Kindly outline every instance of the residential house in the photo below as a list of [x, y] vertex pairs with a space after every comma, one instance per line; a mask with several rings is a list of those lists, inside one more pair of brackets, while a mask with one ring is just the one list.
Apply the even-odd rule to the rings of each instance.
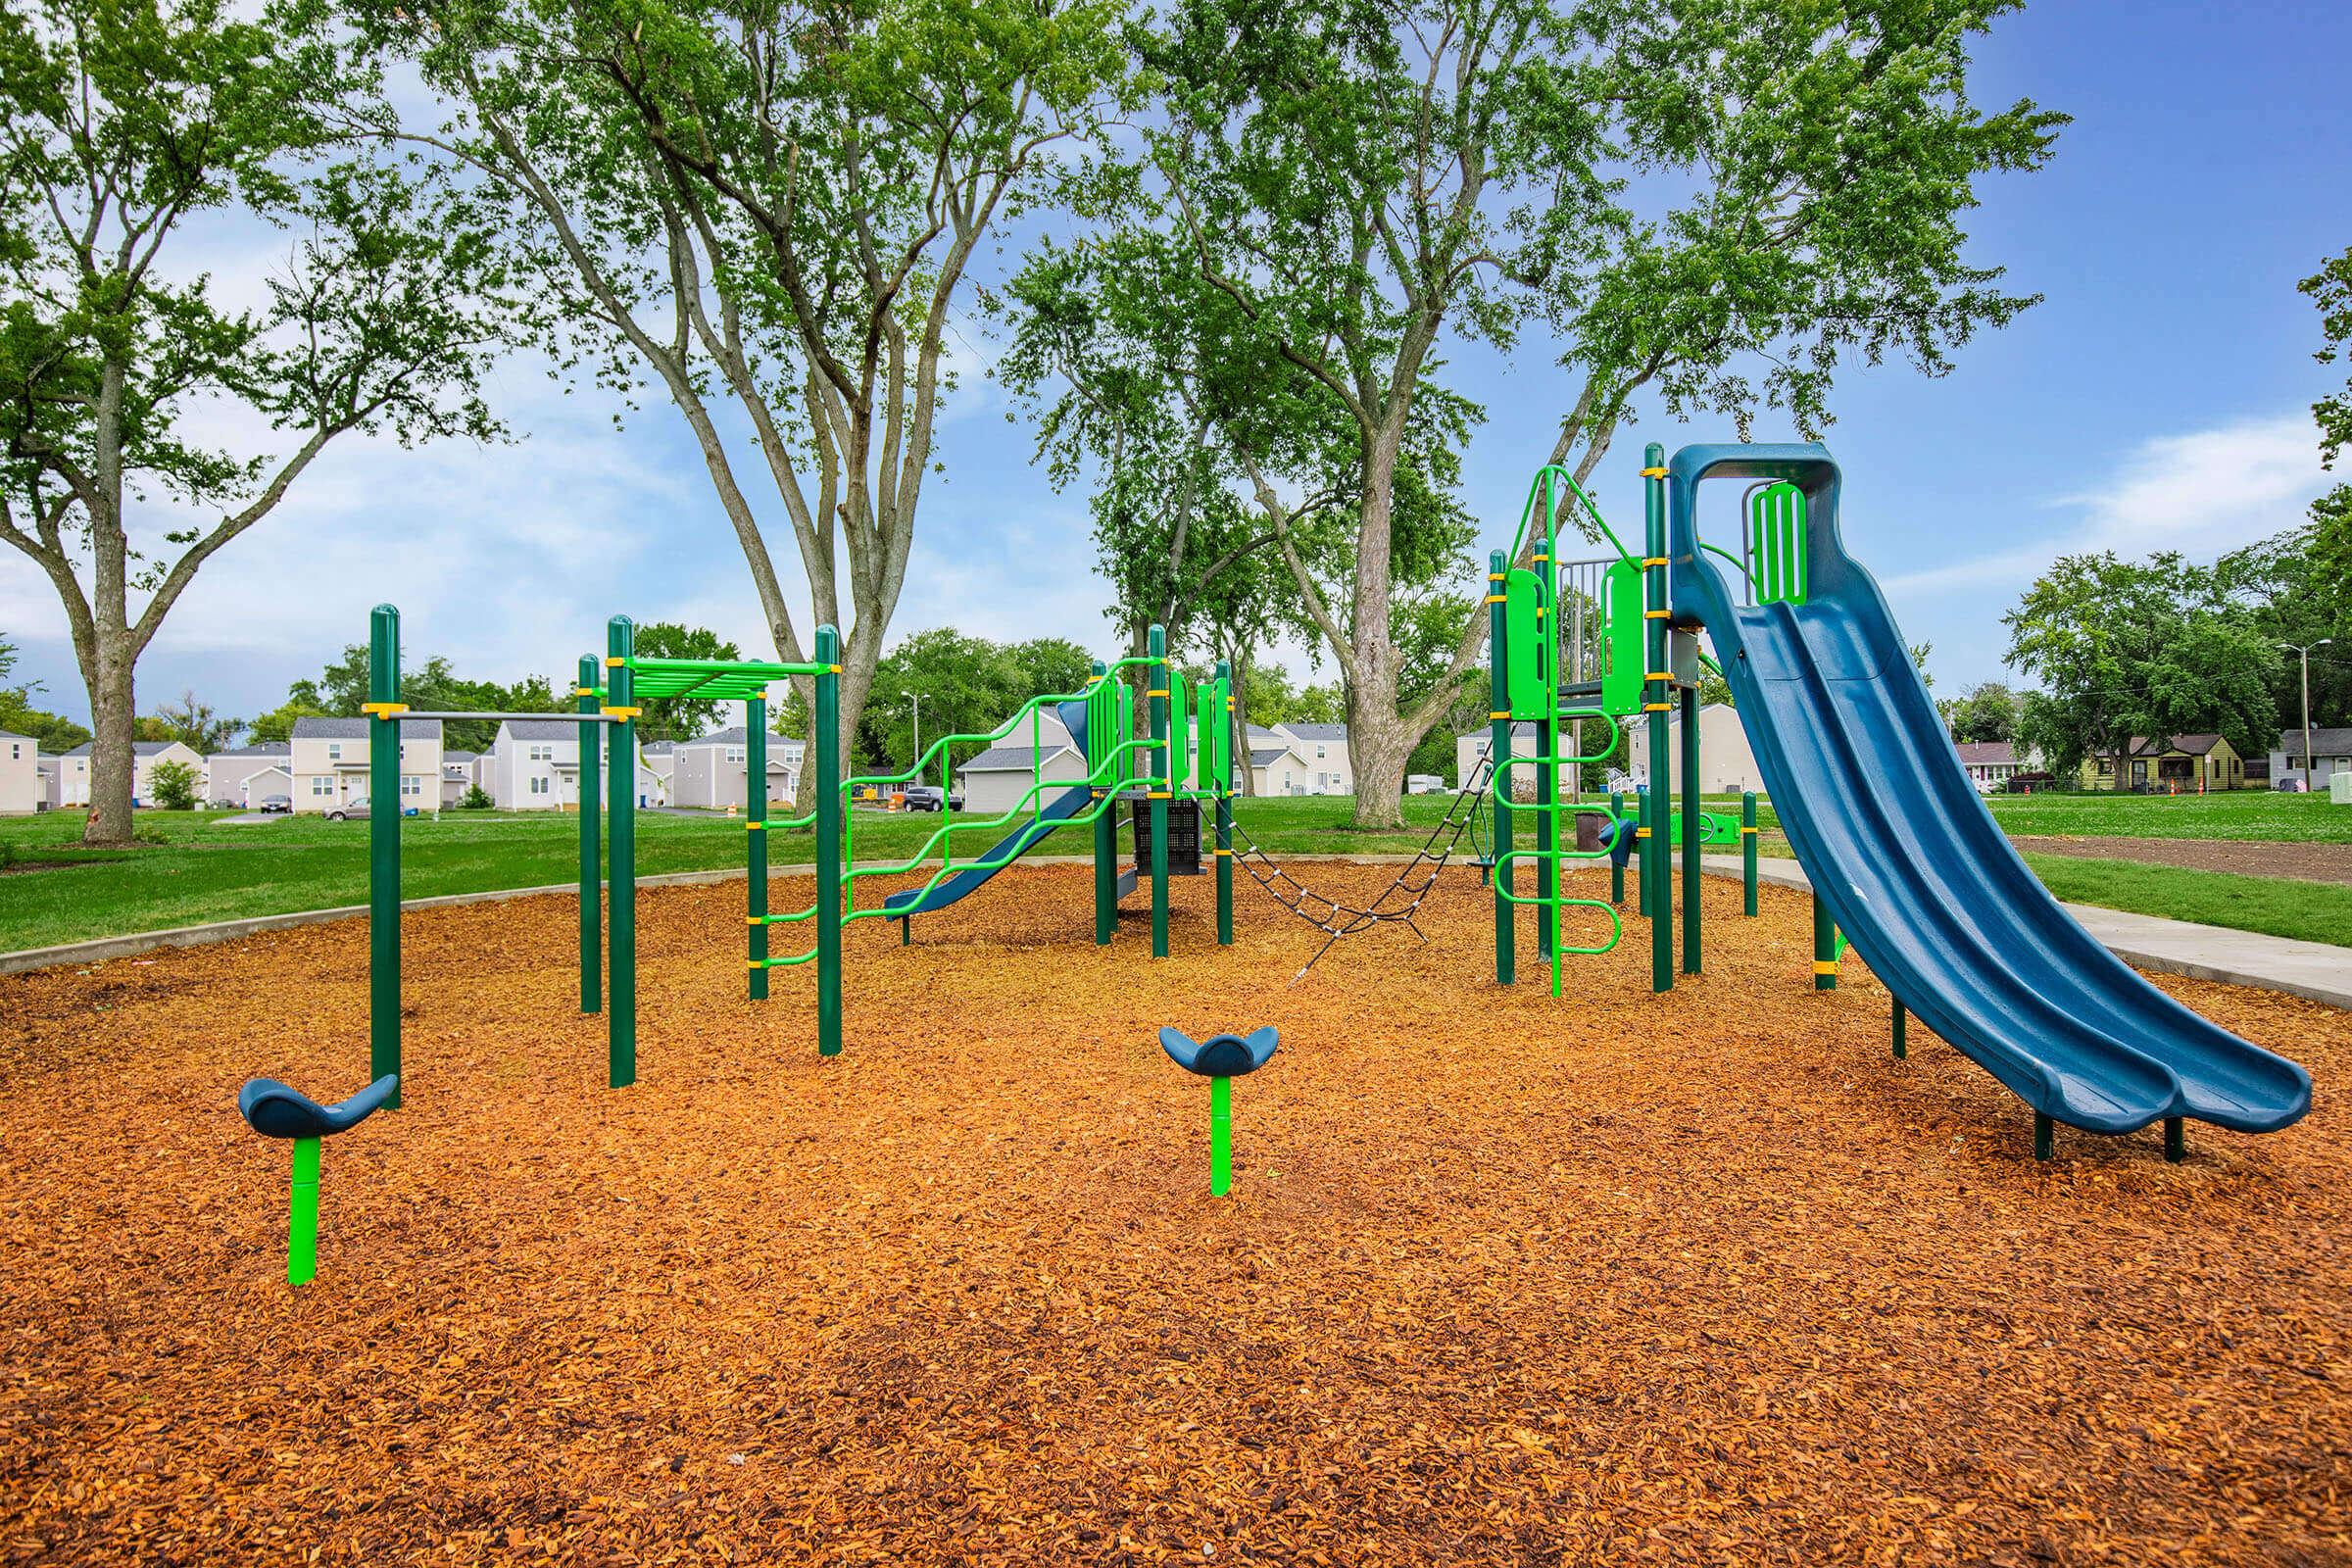
[[1055, 792], [1042, 792], [1037, 800], [1027, 799], [1036, 782], [1083, 782], [1089, 775], [1088, 761], [1067, 727], [1051, 710], [1040, 710], [1034, 730], [1026, 718], [999, 742], [956, 766], [956, 773], [965, 812], [994, 816], [1050, 802]]
[[2338, 772], [2352, 772], [2352, 727], [2314, 727], [2311, 733], [2309, 766], [2305, 754], [2304, 731], [2299, 727], [2282, 731], [2278, 749], [2269, 754], [2269, 775], [2274, 787], [2291, 778], [2318, 789], [2326, 789], [2330, 778]]
[[0, 730], [0, 814], [29, 814], [45, 807], [45, 791], [36, 742], [33, 738]]
[[[134, 745], [132, 794], [134, 808], [153, 805], [152, 778], [154, 767], [168, 760], [189, 767], [196, 774], [199, 798], [204, 798], [206, 759], [196, 751], [179, 741], [135, 741]], [[85, 742], [63, 755], [70, 766], [61, 769], [61, 807], [88, 806], [94, 742]]]
[[440, 791], [440, 805], [443, 809], [456, 808], [477, 782], [477, 767], [483, 754], [462, 749], [444, 751]]
[[[549, 719], [503, 720], [488, 752], [485, 788], [497, 808], [506, 810], [573, 809], [578, 806], [578, 775], [580, 763], [579, 725], [576, 720]], [[602, 760], [610, 747], [600, 746], [600, 777]]]
[[1984, 743], [1956, 743], [1955, 750], [1962, 768], [1980, 794], [2002, 793], [2010, 780], [2022, 772], [2037, 771], [2036, 760], [2030, 752], [2021, 753], [2013, 742], [1987, 742]]
[[2117, 759], [2110, 755], [2084, 760], [2080, 771], [2081, 784], [2087, 789], [2198, 793], [2244, 788], [2244, 762], [2230, 742], [2215, 733], [2178, 735], [2162, 738], [2132, 737], [2120, 778]]
[[[740, 724], [690, 741], [676, 742], [668, 755], [669, 765], [666, 779], [650, 767], [643, 770], [648, 780], [659, 779], [670, 806], [715, 809], [745, 809], [750, 800], [748, 780], [749, 730]], [[789, 803], [797, 793], [804, 753], [804, 742], [769, 733], [766, 738], [765, 801]]]
[[[305, 717], [297, 718], [292, 731], [290, 768], [293, 808], [298, 812], [322, 812], [349, 802], [370, 797], [370, 742], [385, 721], [370, 717]], [[403, 808], [436, 809], [441, 796], [443, 728], [439, 720], [401, 719], [400, 726], [400, 803]]]
[[1303, 788], [1277, 792], [1321, 795], [1352, 795], [1354, 791], [1347, 724], [1293, 722], [1270, 726], [1277, 735], [1288, 737], [1299, 764], [1299, 781]]
[[258, 808], [270, 795], [292, 796], [290, 743], [276, 742], [215, 753], [206, 760], [205, 798], [216, 806], [246, 808]]
[[675, 742], [663, 740], [643, 744], [639, 748], [641, 766], [655, 779], [654, 802], [658, 805], [669, 805], [669, 791], [675, 760]]

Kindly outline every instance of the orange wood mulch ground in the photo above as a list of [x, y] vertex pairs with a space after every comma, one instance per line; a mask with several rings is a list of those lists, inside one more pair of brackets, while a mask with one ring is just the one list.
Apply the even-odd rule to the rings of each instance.
[[[1238, 945], [1215, 949], [1206, 881], [1180, 882], [1174, 958], [1155, 965], [1133, 916], [1108, 952], [1093, 948], [1087, 870], [1020, 870], [917, 932], [854, 928], [847, 1055], [817, 1060], [807, 971], [779, 972], [773, 1002], [742, 1000], [740, 884], [644, 897], [641, 1083], [607, 1093], [601, 1021], [576, 1014], [573, 906], [558, 898], [433, 911], [409, 921], [409, 1104], [327, 1146], [319, 1280], [282, 1283], [286, 1150], [245, 1132], [231, 1102], [245, 1076], [270, 1073], [333, 1099], [366, 1075], [366, 924], [357, 921], [0, 982], [0, 1561], [100, 1563], [2308, 1563], [2352, 1561], [2352, 1143], [2335, 1090], [2352, 1070], [2352, 1015], [2274, 995], [2164, 980], [2188, 1004], [2312, 1067], [2320, 1108], [2285, 1134], [2247, 1139], [2191, 1124], [2192, 1161], [2168, 1167], [2155, 1129], [2122, 1142], [2061, 1132], [2057, 1161], [2031, 1160], [2029, 1114], [1979, 1069], [1915, 1028], [1909, 1062], [1888, 1059], [1886, 995], [1851, 958], [1838, 993], [1809, 990], [1809, 906], [1777, 889], [1742, 922], [1735, 885], [1710, 881], [1707, 973], [1653, 1001], [1642, 922], [1615, 956], [1574, 962], [1565, 1000], [1491, 984], [1488, 901], [1457, 871], [1422, 924], [1354, 937], [1291, 988], [1317, 938], [1243, 884]], [[1281, 1054], [1235, 1090], [1237, 1194], [1206, 1197], [1206, 1088], [1163, 1060], [1155, 1029], [1283, 1026]], [[1368, 897], [1390, 871], [1316, 866], [1308, 880]]]

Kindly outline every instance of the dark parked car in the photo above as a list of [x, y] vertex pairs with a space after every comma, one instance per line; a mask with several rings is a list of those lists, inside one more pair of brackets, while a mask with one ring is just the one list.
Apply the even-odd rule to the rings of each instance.
[[943, 808], [943, 798], [947, 809], [959, 810], [963, 808], [963, 797], [958, 794], [945, 794], [940, 787], [924, 785], [906, 785], [901, 795], [903, 808], [909, 811], [940, 811]]
[[290, 813], [292, 809], [291, 798], [285, 795], [270, 795], [263, 798], [258, 808], [264, 813]]

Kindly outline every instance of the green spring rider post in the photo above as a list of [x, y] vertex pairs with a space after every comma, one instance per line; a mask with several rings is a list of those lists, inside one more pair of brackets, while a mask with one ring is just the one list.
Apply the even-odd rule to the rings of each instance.
[[1211, 1195], [1221, 1197], [1229, 1194], [1232, 1183], [1231, 1158], [1231, 1076], [1218, 1076], [1211, 1079], [1210, 1138], [1211, 1144]]
[[612, 720], [609, 783], [610, 895], [609, 937], [610, 1008], [608, 1087], [616, 1089], [633, 1085], [636, 1074], [636, 986], [634, 909], [634, 811], [635, 737], [634, 677], [628, 662], [633, 656], [633, 623], [628, 616], [612, 616], [608, 623], [607, 701], [604, 711]]
[[1224, 1033], [1200, 1043], [1173, 1027], [1162, 1027], [1159, 1037], [1164, 1053], [1184, 1070], [1210, 1080], [1211, 1195], [1225, 1197], [1232, 1187], [1231, 1135], [1231, 1079], [1262, 1067], [1278, 1048], [1279, 1032], [1269, 1025], [1245, 1037]]
[[1836, 990], [1838, 971], [1838, 957], [1841, 945], [1838, 940], [1836, 925], [1826, 906], [1817, 894], [1813, 901], [1814, 948], [1814, 988], [1818, 991]]
[[[368, 681], [370, 812], [369, 817], [370, 896], [370, 1079], [402, 1073], [400, 835], [401, 704], [399, 700], [399, 611], [383, 603], [371, 611]], [[396, 1085], [388, 1103], [396, 1108], [400, 1102]]]
[[[603, 745], [603, 723], [584, 721], [578, 725], [580, 761], [578, 770], [579, 857], [580, 1010], [585, 1014], [597, 1013], [602, 1007], [601, 958], [603, 940], [600, 800], [601, 792], [599, 753]], [[598, 715], [600, 663], [592, 655], [579, 658], [574, 707], [580, 715]]]
[[814, 678], [810, 744], [816, 755], [816, 843], [815, 847], [818, 1011], [818, 1048], [820, 1056], [837, 1056], [842, 1049], [841, 932], [844, 910], [842, 897], [843, 823], [846, 812], [841, 778], [839, 735], [839, 680], [841, 648], [838, 630], [828, 623], [817, 628], [814, 639], [815, 662], [820, 666]]
[[747, 733], [747, 911], [749, 952], [748, 992], [750, 1000], [764, 1000], [769, 996], [768, 959], [768, 872], [766, 762], [766, 707], [763, 695], [746, 698], [744, 706]]
[[1906, 1036], [1906, 1010], [1898, 998], [1893, 998], [1890, 992], [1891, 1011], [1891, 1052], [1894, 1059], [1903, 1059], [1907, 1056]]
[[1742, 858], [1743, 898], [1743, 915], [1750, 917], [1758, 915], [1758, 834], [1757, 796], [1749, 790], [1742, 795], [1740, 836]]
[[290, 1285], [307, 1284], [316, 1277], [321, 1141], [318, 1137], [307, 1137], [294, 1141], [290, 1191], [287, 1280]]

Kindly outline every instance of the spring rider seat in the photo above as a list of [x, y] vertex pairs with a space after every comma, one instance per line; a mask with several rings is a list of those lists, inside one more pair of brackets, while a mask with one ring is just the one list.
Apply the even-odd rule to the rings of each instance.
[[349, 1130], [389, 1101], [399, 1088], [398, 1074], [388, 1074], [340, 1103], [324, 1107], [275, 1079], [259, 1078], [246, 1082], [238, 1097], [238, 1111], [254, 1131], [266, 1137], [292, 1140], [294, 1145], [290, 1199], [287, 1277], [290, 1285], [304, 1285], [315, 1277], [321, 1139]]
[[1211, 1079], [1211, 1196], [1225, 1196], [1231, 1189], [1230, 1129], [1230, 1085], [1232, 1077], [1247, 1074], [1264, 1065], [1278, 1048], [1278, 1028], [1266, 1025], [1246, 1037], [1223, 1033], [1198, 1043], [1174, 1027], [1163, 1027], [1158, 1038], [1168, 1056], [1187, 1071]]

